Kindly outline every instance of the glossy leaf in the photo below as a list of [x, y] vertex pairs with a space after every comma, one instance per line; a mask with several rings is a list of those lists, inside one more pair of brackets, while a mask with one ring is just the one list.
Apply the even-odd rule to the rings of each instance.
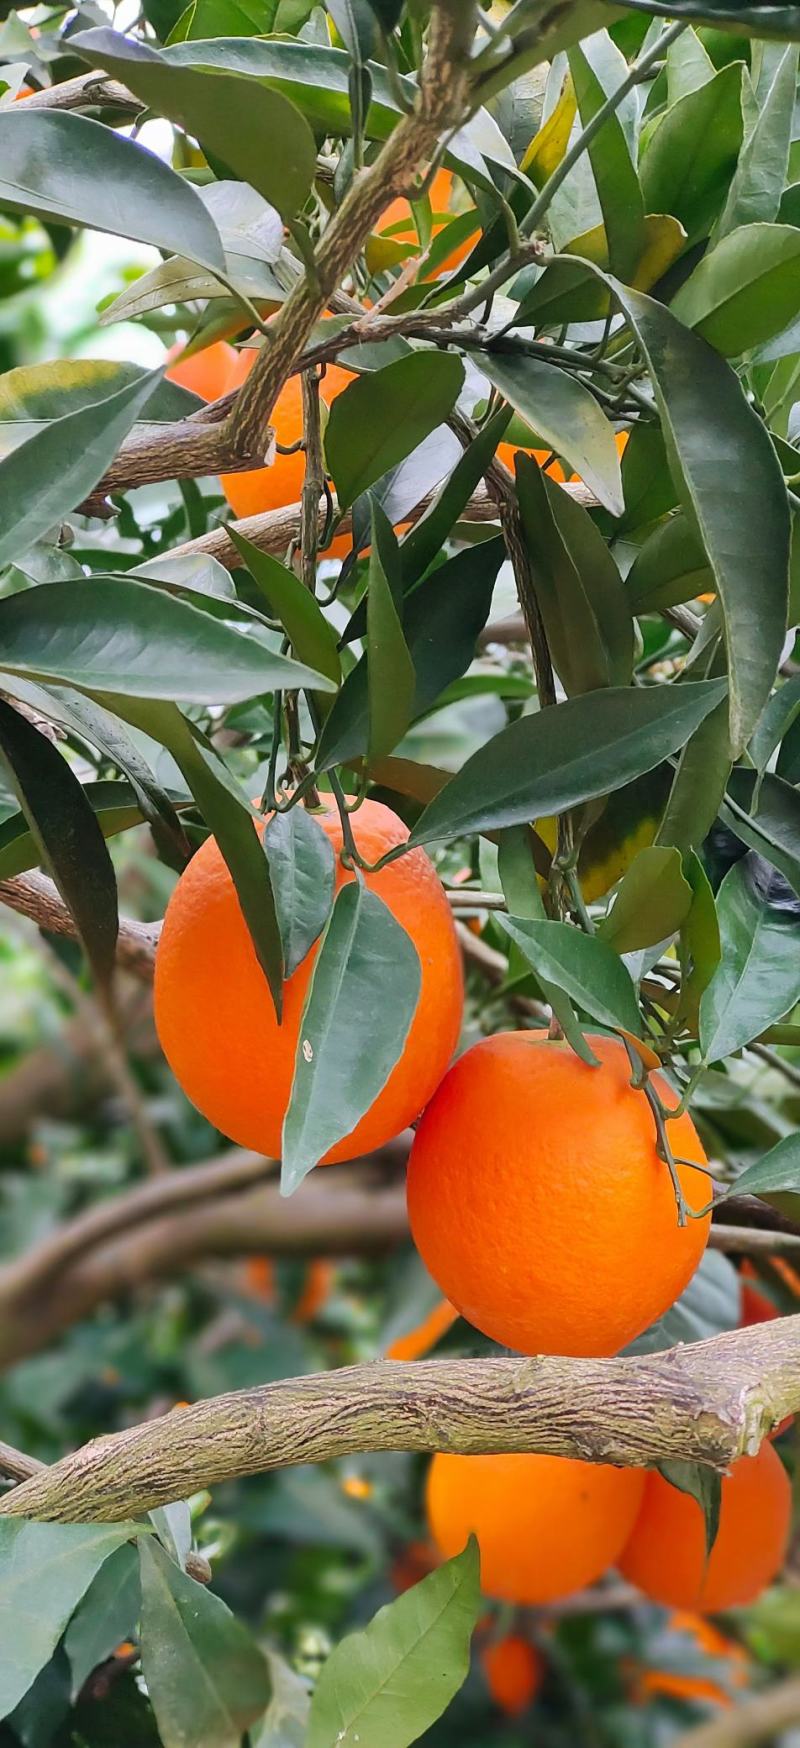
[[716, 899], [723, 957], [701, 999], [699, 1040], [705, 1061], [715, 1062], [743, 1047], [772, 1024], [783, 1018], [800, 998], [800, 945], [796, 923], [774, 911], [752, 890], [746, 862], [739, 862], [727, 873]]
[[[512, 828], [497, 834], [498, 872], [508, 910], [515, 918], [544, 922], [546, 916], [533, 854], [533, 836], [529, 829], [521, 826]], [[535, 974], [543, 995], [550, 1006], [572, 1048], [588, 1066], [597, 1066], [597, 1060], [584, 1036], [568, 995], [558, 984], [550, 982], [538, 968]], [[515, 952], [520, 963], [528, 963], [524, 955], [512, 942], [509, 957], [509, 982], [513, 977], [513, 963]]]
[[253, 1638], [218, 1597], [186, 1575], [151, 1537], [140, 1545], [142, 1670], [164, 1748], [239, 1748], [243, 1733], [263, 1712], [271, 1695], [267, 1663]]
[[723, 798], [731, 769], [731, 760], [727, 709], [724, 701], [708, 714], [683, 749], [658, 833], [659, 843], [687, 851], [700, 846], [713, 825]]
[[0, 204], [65, 224], [107, 232], [180, 254], [215, 270], [225, 267], [219, 234], [195, 190], [149, 149], [97, 122], [72, 113], [40, 110], [28, 112], [19, 104], [14, 111], [0, 114]]
[[795, 786], [779, 776], [767, 773], [757, 785], [756, 772], [737, 767], [730, 775], [721, 816], [741, 838], [779, 870], [795, 891], [800, 892], [800, 794]]
[[675, 314], [726, 357], [738, 357], [782, 332], [797, 313], [797, 288], [800, 281], [800, 230], [792, 226], [753, 222], [730, 233], [705, 255], [671, 304]]
[[668, 1459], [656, 1465], [658, 1472], [676, 1489], [694, 1499], [703, 1513], [705, 1530], [706, 1558], [710, 1556], [718, 1534], [721, 1503], [721, 1493], [722, 1479], [719, 1473], [703, 1465], [678, 1459]]
[[349, 881], [340, 889], [314, 966], [301, 1021], [292, 1090], [283, 1126], [281, 1191], [290, 1195], [332, 1146], [348, 1136], [374, 1101], [400, 1057], [418, 1004], [422, 972], [416, 947], [382, 900], [359, 880]]
[[339, 682], [341, 670], [335, 631], [326, 619], [315, 597], [295, 574], [272, 555], [258, 548], [232, 524], [228, 526], [230, 537], [267, 602], [271, 613], [280, 620], [289, 639], [296, 658], [314, 668], [335, 684]]
[[113, 865], [97, 818], [74, 772], [50, 740], [14, 708], [0, 698], [0, 756], [5, 760], [16, 792], [43, 861], [71, 915], [100, 989], [106, 992], [113, 976], [118, 928], [117, 886]]
[[800, 714], [800, 675], [795, 675], [783, 682], [769, 700], [756, 727], [748, 749], [749, 755], [758, 771], [763, 772], [773, 754]]
[[639, 951], [667, 939], [677, 932], [687, 917], [692, 901], [692, 888], [683, 876], [681, 855], [676, 848], [655, 845], [641, 850], [624, 877], [611, 910], [602, 927], [601, 936], [620, 954]]
[[673, 19], [682, 19], [697, 25], [707, 24], [724, 31], [730, 31], [737, 35], [796, 40], [800, 35], [800, 22], [796, 5], [774, 3], [774, 0], [753, 0], [750, 4], [736, 0], [651, 0], [617, 0], [625, 9]]
[[334, 892], [334, 853], [329, 839], [316, 820], [300, 804], [286, 812], [274, 814], [266, 828], [263, 843], [267, 857], [283, 952], [284, 973], [287, 978], [295, 971], [321, 933], [330, 915]]
[[0, 1634], [4, 1648], [0, 1671], [0, 1717], [7, 1717], [28, 1690], [39, 1671], [48, 1662], [69, 1619], [103, 1563], [122, 1544], [130, 1540], [136, 1532], [134, 1524], [61, 1524], [30, 1522], [20, 1518], [0, 1519]]
[[29, 546], [72, 511], [95, 487], [122, 441], [149, 400], [162, 375], [159, 371], [145, 374], [104, 399], [56, 419], [46, 425], [0, 460], [0, 567], [21, 557]]
[[597, 936], [585, 935], [570, 924], [550, 921], [525, 920], [499, 913], [497, 922], [520, 949], [536, 974], [540, 972], [601, 1024], [641, 1035], [641, 1021], [634, 986], [629, 973], [614, 950]]
[[776, 218], [787, 177], [790, 149], [792, 138], [798, 67], [798, 49], [789, 46], [778, 61], [755, 123], [743, 145], [724, 208], [717, 226], [716, 235], [723, 236], [756, 221], [771, 221]]
[[428, 511], [403, 539], [400, 550], [405, 590], [411, 589], [433, 563], [484, 475], [498, 443], [504, 435], [511, 413], [509, 409], [502, 409], [487, 421], [463, 453]]
[[464, 1550], [378, 1612], [366, 1628], [345, 1638], [324, 1664], [312, 1701], [307, 1748], [332, 1748], [334, 1742], [344, 1748], [408, 1748], [439, 1718], [468, 1674], [471, 1638], [480, 1606], [480, 1565], [477, 1543], [472, 1536]]
[[538, 189], [543, 187], [548, 178], [563, 160], [569, 143], [577, 110], [577, 101], [571, 76], [566, 74], [558, 99], [549, 115], [532, 139], [521, 161], [521, 168]]
[[3, 666], [15, 673], [123, 696], [173, 700], [189, 703], [235, 702], [277, 687], [311, 686], [322, 691], [334, 690], [330, 679], [282, 656], [170, 594], [119, 578], [47, 585], [0, 601], [0, 644]]
[[494, 350], [482, 354], [481, 367], [488, 378], [519, 414], [530, 423], [545, 444], [564, 457], [612, 515], [619, 515], [623, 507], [620, 465], [612, 427], [587, 389], [566, 372], [536, 357], [504, 354]]
[[692, 903], [681, 930], [679, 951], [682, 973], [682, 981], [677, 1018], [695, 1036], [699, 1023], [699, 1002], [721, 959], [720, 934], [713, 891], [703, 864], [696, 852], [683, 858], [683, 874], [692, 889]]
[[336, 487], [340, 511], [350, 506], [359, 495], [407, 455], [444, 421], [455, 403], [464, 381], [464, 364], [451, 353], [416, 352], [355, 381], [334, 399], [325, 434], [326, 456]]
[[569, 695], [604, 686], [627, 683], [631, 676], [633, 656], [633, 625], [622, 580], [606, 544], [586, 510], [546, 476], [531, 458], [521, 453], [516, 458], [517, 489], [527, 549], [533, 564], [534, 586], [556, 671]]
[[[142, 823], [145, 817], [130, 783], [105, 779], [81, 785], [82, 793], [95, 816], [103, 837], [107, 838]], [[10, 879], [38, 865], [42, 857], [41, 847], [30, 827], [25, 813], [21, 811], [8, 815], [0, 824], [0, 880]]]
[[651, 612], [695, 599], [700, 594], [714, 592], [714, 578], [695, 528], [684, 512], [678, 512], [657, 525], [641, 546], [626, 579], [626, 590], [632, 614]]
[[138, 1621], [140, 1606], [138, 1556], [134, 1546], [127, 1544], [112, 1552], [98, 1571], [71, 1619], [64, 1637], [64, 1650], [69, 1660], [73, 1698], [76, 1699], [92, 1671], [109, 1657], [123, 1640], [130, 1639]]
[[[724, 615], [730, 677], [730, 733], [734, 754], [742, 751], [771, 692], [781, 654], [787, 618], [790, 526], [789, 506], [778, 460], [766, 429], [747, 400], [737, 377], [709, 345], [683, 327], [662, 304], [617, 285], [617, 294], [647, 360], [657, 398], [673, 474], [688, 516], [695, 521], [713, 572]], [[728, 490], [732, 468], [739, 484], [735, 496]], [[752, 587], [753, 575], [759, 575], [758, 593]]]
[[658, 424], [638, 424], [631, 433], [622, 458], [621, 470], [625, 508], [616, 529], [620, 534], [645, 527], [668, 513], [678, 503], [677, 494], [670, 470], [662, 431]]
[[737, 1196], [744, 1195], [768, 1198], [778, 1194], [800, 1191], [800, 1136], [793, 1133], [786, 1136], [757, 1161], [744, 1169], [724, 1194]]
[[368, 755], [370, 760], [390, 753], [403, 736], [412, 718], [416, 688], [416, 675], [398, 611], [398, 601], [402, 604], [399, 548], [393, 530], [381, 511], [373, 506], [372, 541], [369, 566], [367, 602], [367, 658], [369, 726]]
[[228, 73], [204, 71], [200, 67], [174, 66], [149, 46], [106, 28], [80, 32], [72, 38], [73, 47], [91, 65], [102, 69], [134, 91], [148, 107], [180, 125], [260, 193], [287, 219], [293, 217], [307, 196], [316, 169], [316, 147], [313, 133], [303, 115], [284, 95], [256, 81]]
[[348, 52], [358, 65], [367, 61], [374, 51], [376, 35], [375, 24], [375, 11], [370, 0], [327, 0], [327, 9]]
[[412, 832], [411, 843], [421, 843], [529, 822], [616, 789], [659, 764], [668, 753], [676, 751], [725, 693], [725, 682], [717, 680], [644, 690], [614, 688], [577, 698], [514, 722], [471, 757], [438, 797], [427, 807]]
[[704, 85], [687, 94], [666, 111], [649, 139], [640, 162], [640, 175], [646, 209], [651, 212], [671, 213], [683, 224], [690, 242], [707, 235], [716, 216], [722, 206], [735, 168], [743, 136], [741, 62], [724, 67]]
[[[620, 116], [617, 111], [611, 114], [589, 145], [588, 151], [604, 221], [611, 270], [627, 281], [632, 277], [644, 246], [644, 204], [638, 178]], [[605, 32], [599, 32], [568, 50], [568, 60], [584, 129], [627, 74], [626, 62]]]

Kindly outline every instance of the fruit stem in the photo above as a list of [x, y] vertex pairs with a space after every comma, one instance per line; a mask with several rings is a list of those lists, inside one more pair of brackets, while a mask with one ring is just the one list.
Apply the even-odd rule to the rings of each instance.
[[690, 1212], [682, 1191], [677, 1163], [672, 1152], [667, 1129], [668, 1117], [674, 1116], [674, 1112], [667, 1112], [646, 1070], [642, 1078], [643, 1062], [627, 1038], [622, 1038], [632, 1069], [631, 1085], [637, 1090], [641, 1090], [646, 1098], [652, 1113], [657, 1135], [656, 1150], [658, 1156], [667, 1167], [674, 1191], [679, 1227], [685, 1227]]

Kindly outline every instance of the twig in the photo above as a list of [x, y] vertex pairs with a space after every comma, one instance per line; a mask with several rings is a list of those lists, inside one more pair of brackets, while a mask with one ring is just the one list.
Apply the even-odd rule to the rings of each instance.
[[747, 1046], [748, 1053], [757, 1057], [768, 1064], [770, 1068], [779, 1073], [794, 1087], [800, 1089], [800, 1068], [779, 1055], [770, 1047], [758, 1042], [754, 1042]]
[[15, 1482], [23, 1482], [29, 1479], [45, 1468], [45, 1464], [38, 1459], [21, 1452], [6, 1442], [0, 1440], [0, 1475]]
[[712, 1225], [709, 1237], [709, 1247], [729, 1254], [776, 1255], [800, 1258], [800, 1233], [731, 1225], [721, 1223]]
[[98, 107], [108, 107], [124, 110], [132, 115], [140, 114], [146, 105], [121, 83], [97, 71], [92, 71], [40, 90], [33, 90], [24, 99], [24, 111], [37, 110], [67, 111]]
[[[76, 928], [71, 914], [61, 899], [53, 882], [46, 876], [37, 872], [31, 872], [6, 880], [0, 880], [0, 902], [50, 932], [75, 938]], [[142, 979], [152, 981], [156, 945], [161, 924], [146, 924], [121, 918], [116, 952], [118, 964]]]
[[769, 1429], [787, 1414], [800, 1410], [800, 1317], [790, 1317], [651, 1356], [598, 1360], [544, 1357], [369, 1364], [244, 1390], [212, 1399], [92, 1442], [14, 1490], [0, 1502], [0, 1514], [56, 1521], [118, 1521], [228, 1479], [364, 1451], [535, 1451], [623, 1465], [650, 1465], [667, 1458], [697, 1461], [723, 1471], [742, 1453], [755, 1451]]
[[800, 1677], [794, 1676], [748, 1699], [720, 1715], [673, 1738], [672, 1748], [757, 1748], [757, 1744], [772, 1743], [794, 1724], [800, 1722]]

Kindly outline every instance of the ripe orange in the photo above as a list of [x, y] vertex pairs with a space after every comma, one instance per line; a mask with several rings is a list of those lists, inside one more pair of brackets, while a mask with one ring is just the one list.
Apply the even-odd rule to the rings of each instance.
[[[268, 987], [255, 955], [230, 874], [215, 841], [208, 838], [179, 879], [168, 906], [156, 956], [155, 1017], [162, 1048], [184, 1092], [214, 1125], [241, 1145], [275, 1158], [280, 1155], [282, 1122], [289, 1099], [302, 1010], [316, 953], [316, 944], [284, 986], [284, 1023], [278, 1025]], [[429, 859], [422, 850], [414, 850], [365, 879], [411, 936], [422, 963], [422, 990], [403, 1053], [380, 1094], [350, 1135], [329, 1151], [325, 1164], [371, 1151], [395, 1135], [418, 1115], [444, 1073], [459, 1036], [463, 997], [459, 948], [447, 900]], [[407, 840], [407, 829], [389, 808], [368, 800], [351, 817], [356, 844], [368, 863], [375, 862], [386, 850]], [[355, 877], [341, 863], [342, 833], [338, 814], [328, 796], [318, 820], [336, 851], [336, 888]], [[257, 820], [256, 829], [262, 833], [267, 821]]]
[[[644, 1093], [630, 1087], [631, 1070], [623, 1045], [605, 1036], [589, 1038], [601, 1066], [590, 1068], [563, 1042], [549, 1041], [543, 1033], [515, 1032], [486, 1038], [466, 1052], [447, 1074], [421, 1120], [408, 1165], [408, 1207], [414, 1240], [437, 1285], [463, 1316], [496, 1341], [526, 1353], [609, 1355], [633, 1339], [671, 1305], [693, 1274], [707, 1241], [709, 1217], [679, 1225], [668, 1167], [657, 1157], [654, 1119]], [[704, 1162], [705, 1156], [691, 1119], [685, 1114], [667, 1124], [674, 1156]], [[691, 1165], [677, 1167], [688, 1204], [699, 1208], [708, 1201], [707, 1179]], [[664, 1079], [654, 1078], [664, 1102], [676, 1102]]]
[[[386, 208], [380, 220], [379, 236], [391, 242], [412, 245], [413, 252], [421, 252], [422, 248], [409, 201], [399, 197]], [[448, 223], [451, 212], [454, 175], [446, 169], [439, 169], [433, 178], [429, 192], [432, 217], [431, 233], [435, 238]], [[424, 275], [424, 279], [434, 279], [452, 271], [472, 252], [480, 230], [476, 215], [476, 229], [452, 249], [441, 263]]]
[[168, 354], [166, 375], [168, 379], [201, 397], [206, 402], [215, 401], [227, 392], [229, 376], [237, 356], [233, 347], [222, 341], [218, 341], [203, 351], [185, 358], [181, 356], [183, 349], [179, 342]]
[[397, 1338], [386, 1350], [386, 1359], [402, 1362], [410, 1362], [424, 1357], [450, 1329], [458, 1317], [458, 1312], [447, 1300], [441, 1299], [418, 1325], [405, 1335]]
[[740, 1458], [723, 1479], [719, 1531], [707, 1565], [705, 1557], [705, 1534], [702, 1510], [693, 1498], [676, 1490], [656, 1472], [648, 1473], [640, 1512], [619, 1563], [621, 1572], [653, 1601], [676, 1608], [714, 1613], [753, 1601], [780, 1571], [786, 1551], [791, 1519], [791, 1488], [786, 1472], [772, 1445], [765, 1441], [756, 1456]]
[[426, 1502], [430, 1531], [443, 1558], [459, 1553], [473, 1532], [480, 1546], [482, 1591], [502, 1601], [528, 1605], [546, 1603], [588, 1586], [615, 1563], [632, 1530], [641, 1503], [645, 1479], [643, 1471], [536, 1454], [464, 1455], [437, 1453], [429, 1468]]
[[[294, 454], [282, 455], [277, 453], [271, 466], [241, 473], [221, 475], [221, 485], [226, 497], [238, 518], [278, 509], [299, 502], [305, 474], [304, 452], [298, 449]], [[289, 448], [303, 438], [302, 388], [300, 375], [289, 377], [277, 400], [270, 419], [278, 442]], [[320, 388], [321, 400], [329, 407], [332, 401], [353, 379], [353, 374], [334, 365], [328, 365]], [[252, 367], [255, 353], [251, 347], [235, 353], [229, 369], [223, 393], [241, 387]]]
[[485, 1646], [480, 1653], [480, 1659], [491, 1696], [501, 1710], [510, 1716], [519, 1716], [529, 1708], [541, 1685], [544, 1672], [544, 1662], [539, 1652], [518, 1634], [512, 1634]]

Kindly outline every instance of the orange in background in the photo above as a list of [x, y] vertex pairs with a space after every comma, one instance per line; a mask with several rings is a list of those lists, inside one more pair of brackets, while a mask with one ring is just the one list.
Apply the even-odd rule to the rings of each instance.
[[542, 1684], [544, 1672], [544, 1662], [539, 1652], [519, 1635], [511, 1634], [484, 1647], [480, 1653], [480, 1659], [491, 1696], [500, 1709], [510, 1717], [519, 1716], [528, 1709]]
[[227, 392], [229, 376], [237, 357], [235, 349], [223, 341], [218, 341], [204, 350], [183, 358], [183, 346], [179, 343], [172, 347], [167, 356], [166, 378], [209, 402], [215, 401]]
[[[411, 203], [406, 198], [397, 198], [386, 208], [380, 220], [379, 236], [391, 242], [410, 244], [415, 252], [423, 252], [414, 220]], [[429, 192], [432, 215], [431, 235], [436, 238], [447, 225], [451, 207], [454, 180], [453, 173], [445, 169], [439, 169], [433, 178]], [[440, 264], [423, 275], [424, 280], [435, 279], [453, 271], [471, 252], [480, 233], [480, 226], [476, 218], [476, 226], [473, 232], [454, 247]]]
[[386, 1350], [386, 1358], [395, 1361], [409, 1362], [425, 1357], [457, 1320], [460, 1313], [447, 1300], [442, 1299], [413, 1330], [395, 1340]]

